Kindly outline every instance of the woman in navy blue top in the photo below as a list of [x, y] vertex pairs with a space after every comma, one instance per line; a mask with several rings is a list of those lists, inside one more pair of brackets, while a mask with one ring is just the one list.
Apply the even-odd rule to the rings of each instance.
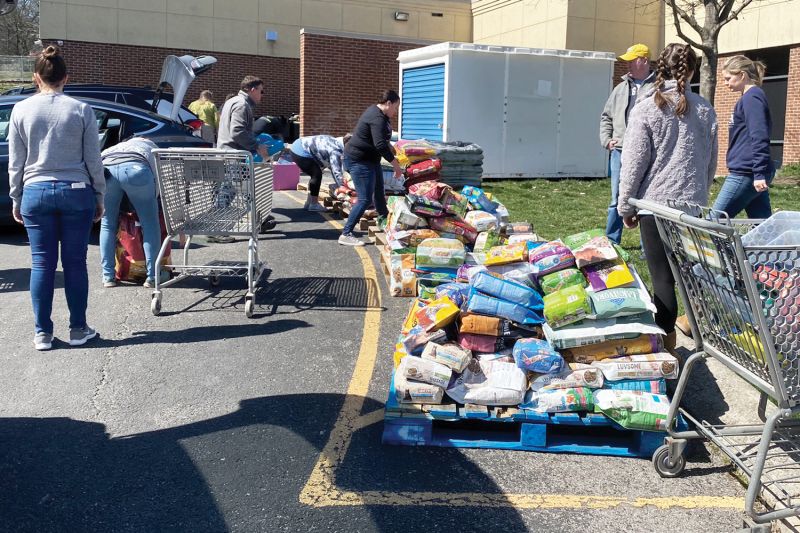
[[714, 209], [725, 212], [732, 218], [745, 209], [749, 218], [767, 218], [772, 214], [768, 189], [775, 173], [775, 167], [770, 155], [770, 135], [772, 124], [767, 98], [761, 86], [766, 67], [763, 62], [752, 60], [741, 54], [728, 59], [723, 68], [723, 75], [726, 86], [732, 91], [742, 93], [735, 106], [729, 125], [729, 141], [726, 161], [729, 173], [715, 202]]

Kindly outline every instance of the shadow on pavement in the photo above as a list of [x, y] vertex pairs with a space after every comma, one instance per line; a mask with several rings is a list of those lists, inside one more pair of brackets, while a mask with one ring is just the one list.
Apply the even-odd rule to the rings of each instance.
[[[28, 292], [30, 288], [30, 268], [13, 268], [9, 269], [4, 269], [0, 270], [0, 293], [21, 292]], [[54, 286], [57, 290], [63, 288], [64, 284], [63, 272], [57, 269], [55, 277], [55, 282]]]
[[[0, 418], [0, 524], [0, 528], [18, 531], [157, 531], [296, 530], [327, 530], [333, 518], [346, 529], [347, 513], [364, 513], [363, 508], [314, 509], [298, 503], [298, 497], [330, 433], [345, 396], [340, 394], [300, 394], [243, 400], [237, 412], [182, 426], [118, 438], [109, 438], [101, 424], [58, 418]], [[476, 465], [455, 450], [437, 454], [380, 445], [379, 423], [357, 433], [363, 441], [354, 442], [346, 462], [352, 458], [361, 464], [359, 487], [374, 490], [403, 485], [407, 491], [447, 490], [447, 482], [456, 479], [442, 473], [457, 473], [459, 490], [500, 491], [493, 481]], [[463, 518], [464, 508], [447, 507], [415, 512], [403, 507], [387, 509], [379, 506], [368, 509], [374, 530], [397, 531], [398, 527], [419, 529], [430, 523], [431, 514], [454, 522]], [[470, 522], [487, 520], [499, 531], [520, 531], [526, 528], [516, 510], [508, 508], [484, 510]], [[424, 475], [413, 477], [407, 472], [407, 461], [411, 459]], [[364, 413], [381, 408], [377, 401], [365, 398]], [[366, 461], [356, 456], [368, 453]]]

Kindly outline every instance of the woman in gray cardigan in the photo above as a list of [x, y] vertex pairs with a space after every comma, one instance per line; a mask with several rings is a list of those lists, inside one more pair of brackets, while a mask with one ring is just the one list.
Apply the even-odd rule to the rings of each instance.
[[640, 224], [642, 242], [653, 284], [654, 300], [657, 309], [656, 322], [666, 333], [665, 346], [673, 352], [675, 347], [675, 323], [678, 309], [674, 279], [652, 214], [637, 212], [629, 202], [631, 198], [651, 200], [662, 204], [670, 200], [686, 201], [702, 205], [707, 204], [717, 162], [717, 120], [715, 111], [707, 100], [691, 92], [689, 84], [697, 65], [696, 53], [687, 45], [674, 43], [667, 46], [658, 59], [655, 87], [631, 112], [625, 138], [625, 151], [622, 158], [618, 210], [626, 227], [633, 228]]

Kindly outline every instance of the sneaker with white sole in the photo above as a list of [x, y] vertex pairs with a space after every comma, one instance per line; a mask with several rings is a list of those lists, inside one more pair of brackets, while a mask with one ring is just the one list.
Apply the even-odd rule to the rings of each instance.
[[85, 344], [89, 340], [94, 338], [97, 336], [97, 332], [93, 328], [86, 326], [82, 328], [70, 328], [70, 337], [69, 344], [72, 346], [79, 346]]
[[326, 208], [318, 203], [314, 202], [316, 203], [311, 203], [304, 208], [308, 211], [315, 212], [326, 212], [327, 210]]
[[105, 278], [103, 281], [103, 287], [106, 288], [112, 288], [117, 286], [117, 283], [115, 279], [109, 278]]
[[52, 349], [53, 334], [44, 332], [40, 332], [35, 334], [34, 339], [34, 348], [41, 351]]
[[339, 237], [338, 242], [340, 245], [355, 246], [363, 246], [366, 244], [362, 241], [351, 234], [347, 235], [344, 234]]

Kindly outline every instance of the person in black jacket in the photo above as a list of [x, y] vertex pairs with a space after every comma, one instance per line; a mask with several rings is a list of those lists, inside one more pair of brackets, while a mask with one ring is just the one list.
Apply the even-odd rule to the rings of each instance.
[[402, 174], [402, 170], [394, 155], [393, 148], [390, 143], [392, 128], [390, 121], [397, 114], [400, 104], [400, 98], [394, 90], [385, 90], [381, 96], [378, 103], [369, 107], [361, 116], [345, 149], [345, 154], [349, 161], [349, 169], [357, 194], [357, 201], [350, 213], [338, 242], [343, 245], [356, 246], [363, 246], [364, 242], [357, 238], [352, 233], [355, 225], [360, 219], [369, 205], [373, 201], [378, 214], [384, 217], [388, 215], [383, 184], [383, 176], [380, 161], [382, 157], [391, 163], [397, 178]]

